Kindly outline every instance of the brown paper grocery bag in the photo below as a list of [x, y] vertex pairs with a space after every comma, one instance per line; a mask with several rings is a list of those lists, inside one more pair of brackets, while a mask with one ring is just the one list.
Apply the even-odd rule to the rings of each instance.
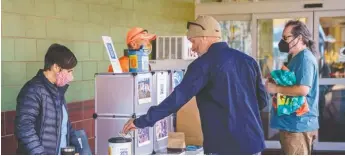
[[186, 146], [185, 141], [185, 137], [184, 133], [180, 132], [169, 132], [168, 135], [168, 149], [185, 149]]
[[185, 140], [187, 145], [195, 145], [202, 146], [203, 144], [203, 134], [202, 134], [200, 118], [196, 100], [194, 96], [190, 101], [181, 108], [177, 113], [177, 119], [176, 128], [177, 132], [183, 132], [185, 135]]

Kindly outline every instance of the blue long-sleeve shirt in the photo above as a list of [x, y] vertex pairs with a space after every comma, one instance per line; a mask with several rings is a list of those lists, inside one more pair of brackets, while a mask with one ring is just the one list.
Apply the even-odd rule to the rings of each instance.
[[204, 152], [216, 154], [254, 154], [260, 152], [265, 148], [264, 139], [264, 135], [259, 110], [263, 109], [268, 103], [268, 97], [262, 82], [259, 67], [256, 61], [249, 56], [241, 52], [231, 48], [224, 42], [213, 43], [206, 53], [194, 61], [190, 64], [182, 81], [174, 90], [160, 105], [151, 107], [146, 114], [134, 120], [135, 127], [141, 128], [152, 126], [158, 121], [171, 114], [176, 112], [194, 96], [196, 96], [197, 104], [199, 110], [204, 140]]

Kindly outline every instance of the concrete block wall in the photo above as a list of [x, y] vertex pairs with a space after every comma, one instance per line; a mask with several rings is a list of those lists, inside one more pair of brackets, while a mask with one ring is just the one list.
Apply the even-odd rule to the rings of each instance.
[[[48, 47], [53, 43], [60, 43], [65, 45], [71, 49], [78, 58], [79, 62], [74, 72], [75, 80], [72, 82], [66, 95], [67, 101], [71, 105], [81, 105], [85, 104], [85, 106], [78, 107], [81, 114], [94, 110], [94, 73], [101, 72], [106, 72], [109, 62], [105, 49], [101, 40], [101, 35], [107, 35], [112, 37], [116, 50], [118, 56], [122, 56], [123, 49], [126, 48], [125, 40], [126, 34], [130, 27], [139, 26], [147, 29], [152, 33], [159, 35], [184, 35], [186, 31], [186, 21], [194, 19], [194, 0], [1, 0], [1, 8], [2, 24], [1, 57], [1, 109], [3, 118], [1, 127], [5, 130], [14, 126], [5, 124], [13, 122], [13, 118], [11, 114], [15, 114], [16, 100], [17, 95], [21, 87], [37, 73], [38, 69], [43, 68], [43, 64], [44, 56]], [[77, 124], [80, 122], [88, 122], [89, 118], [78, 118], [73, 121], [75, 125], [91, 125], [89, 124]], [[2, 141], [14, 136], [12, 130], [8, 130], [8, 132], [2, 134]], [[9, 154], [13, 154], [13, 148], [9, 151], [1, 151]], [[84, 109], [87, 104], [88, 110]]]

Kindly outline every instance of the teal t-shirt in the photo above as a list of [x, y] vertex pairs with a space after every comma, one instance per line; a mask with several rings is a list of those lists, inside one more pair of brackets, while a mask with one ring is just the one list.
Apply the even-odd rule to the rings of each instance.
[[319, 129], [319, 124], [318, 120], [319, 112], [318, 108], [319, 96], [319, 90], [318, 69], [318, 65], [317, 60], [310, 50], [306, 49], [299, 53], [291, 59], [288, 65], [289, 70], [294, 72], [296, 76], [296, 85], [301, 85], [310, 87], [309, 93], [307, 94], [306, 98], [309, 108], [309, 112], [301, 116], [296, 116], [296, 112], [290, 115], [286, 115], [278, 116], [273, 107], [271, 113], [271, 119], [270, 124], [271, 128], [292, 132], [304, 132], [311, 131]]

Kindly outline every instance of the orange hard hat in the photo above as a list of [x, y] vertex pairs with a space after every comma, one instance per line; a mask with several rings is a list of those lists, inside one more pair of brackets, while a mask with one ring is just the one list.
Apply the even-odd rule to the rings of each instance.
[[135, 28], [130, 29], [127, 34], [126, 43], [128, 44], [137, 39], [146, 39], [151, 41], [156, 39], [156, 35], [154, 34], [149, 34], [148, 31], [142, 28], [138, 27], [133, 27]]

